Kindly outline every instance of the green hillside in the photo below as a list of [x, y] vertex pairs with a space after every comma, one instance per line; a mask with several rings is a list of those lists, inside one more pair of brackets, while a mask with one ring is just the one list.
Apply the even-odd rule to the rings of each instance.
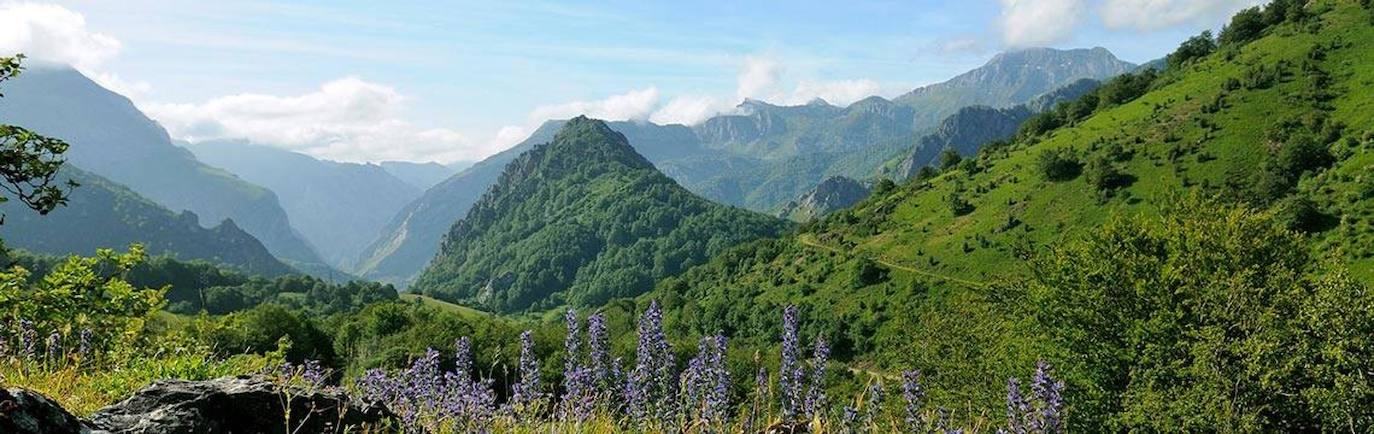
[[779, 234], [787, 225], [779, 220], [713, 203], [693, 195], [662, 174], [631, 147], [624, 137], [601, 122], [579, 117], [568, 122], [549, 144], [532, 149], [511, 162], [495, 185], [448, 232], [436, 256], [411, 289], [448, 301], [460, 301], [504, 312], [555, 307], [566, 303], [583, 306], [596, 305], [612, 298], [638, 295], [650, 289], [654, 281], [705, 261], [707, 257], [745, 241]]
[[[1374, 64], [1367, 47], [1374, 46], [1374, 21], [1366, 3], [1321, 1], [1305, 8], [1280, 1], [1264, 10], [1242, 13], [1221, 35], [1219, 48], [1195, 38], [1173, 56], [1165, 72], [1144, 71], [1110, 81], [1096, 91], [1027, 121], [1014, 140], [985, 147], [978, 155], [931, 177], [913, 180], [805, 227], [795, 236], [752, 243], [714, 258], [709, 264], [666, 280], [640, 300], [663, 299], [667, 324], [698, 335], [723, 330], [740, 342], [765, 342], [778, 331], [770, 325], [783, 305], [800, 304], [806, 331], [834, 337], [834, 355], [854, 369], [887, 372], [916, 366], [930, 379], [932, 400], [967, 407], [966, 417], [995, 417], [1002, 408], [1007, 374], [1041, 357], [1074, 366], [1071, 347], [1058, 346], [1065, 329], [1040, 329], [1024, 287], [1056, 287], [1043, 281], [1049, 262], [1027, 262], [1061, 248], [1090, 251], [1131, 230], [1158, 230], [1160, 239], [1226, 237], [1215, 246], [1217, 256], [1259, 254], [1274, 246], [1306, 246], [1293, 260], [1270, 258], [1260, 276], [1281, 281], [1288, 271], [1326, 275], [1318, 263], [1348, 270], [1356, 282], [1374, 283], [1374, 103]], [[1199, 408], [1185, 410], [1152, 400], [1154, 391], [1132, 395], [1085, 375], [1070, 381], [1072, 387], [1113, 389], [1112, 398], [1075, 394], [1084, 404], [1109, 406], [1084, 411], [1082, 421], [1168, 431], [1224, 426], [1283, 431], [1291, 429], [1234, 420], [1139, 419], [1138, 406], [1159, 405], [1159, 414], [1210, 414]], [[1250, 219], [1271, 221], [1294, 234], [1248, 240], [1239, 234]], [[1155, 248], [1161, 256], [1194, 254], [1192, 246], [1141, 241], [1117, 248]], [[1107, 285], [1149, 285], [1114, 275]], [[1079, 253], [1070, 257], [1114, 261], [1112, 255]], [[1260, 210], [1255, 217], [1235, 218], [1237, 207]], [[1120, 269], [1121, 263], [1099, 265], [1098, 274]], [[1108, 224], [1121, 219], [1147, 219], [1147, 223]], [[1201, 386], [1174, 378], [1166, 384]]]
[[66, 206], [60, 207], [45, 216], [14, 203], [0, 205], [6, 216], [5, 224], [0, 227], [0, 235], [8, 246], [53, 255], [91, 255], [99, 249], [125, 247], [135, 243], [144, 245], [148, 253], [155, 255], [169, 255], [188, 260], [203, 260], [226, 265], [251, 273], [271, 276], [295, 273], [293, 269], [276, 258], [254, 237], [238, 227], [233, 220], [225, 220], [208, 229], [201, 226], [198, 216], [190, 211], [175, 213], [115, 182], [69, 165], [62, 170], [61, 179], [76, 181], [80, 186], [73, 189]]

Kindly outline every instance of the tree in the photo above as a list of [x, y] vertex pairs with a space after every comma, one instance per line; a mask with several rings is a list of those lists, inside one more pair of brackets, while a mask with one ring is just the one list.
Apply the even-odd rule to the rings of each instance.
[[1074, 424], [1085, 431], [1140, 432], [1313, 432], [1324, 426], [1363, 431], [1374, 425], [1374, 380], [1367, 375], [1374, 366], [1369, 350], [1374, 337], [1374, 318], [1367, 310], [1374, 302], [1374, 293], [1316, 258], [1302, 236], [1285, 228], [1269, 214], [1198, 199], [1186, 199], [1155, 216], [1115, 219], [1081, 239], [1034, 256], [1026, 287], [1040, 328], [1069, 356], [1059, 365], [1069, 382], [1067, 401], [1075, 404]]
[[[65, 160], [62, 156], [70, 146], [61, 140], [46, 137], [17, 126], [0, 124], [0, 177], [4, 177], [0, 185], [5, 194], [0, 194], [0, 203], [5, 203], [12, 198], [20, 201], [30, 208], [44, 215], [67, 202], [68, 189], [77, 185], [69, 180], [65, 189], [56, 181], [56, 177]], [[22, 70], [20, 64], [22, 56], [0, 57], [0, 83], [18, 76]], [[0, 213], [0, 224], [4, 223], [4, 216]]]
[[1186, 40], [1172, 53], [1166, 56], [1166, 62], [1169, 68], [1174, 69], [1182, 66], [1190, 62], [1195, 59], [1199, 59], [1207, 56], [1213, 53], [1217, 48], [1217, 43], [1210, 30], [1201, 33]]
[[1259, 7], [1252, 7], [1235, 14], [1230, 23], [1222, 29], [1219, 37], [1221, 44], [1226, 45], [1242, 44], [1259, 38], [1269, 24], [1264, 14]]
[[962, 160], [962, 158], [958, 152], [958, 151], [952, 148], [947, 148], [939, 155], [940, 167], [941, 171], [947, 171], [957, 166]]
[[1063, 149], [1053, 149], [1041, 152], [1037, 159], [1037, 166], [1046, 179], [1050, 181], [1067, 181], [1075, 178], [1081, 173], [1081, 165], [1077, 159], [1072, 156], [1069, 150]]

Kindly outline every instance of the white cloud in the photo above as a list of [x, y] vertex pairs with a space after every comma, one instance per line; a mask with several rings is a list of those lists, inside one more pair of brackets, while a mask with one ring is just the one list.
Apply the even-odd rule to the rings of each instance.
[[703, 121], [717, 114], [730, 108], [730, 104], [718, 98], [704, 95], [682, 95], [674, 98], [657, 111], [650, 117], [650, 121], [660, 124], [677, 124], [692, 125]]
[[1002, 11], [1000, 24], [1004, 43], [1012, 47], [1026, 47], [1047, 45], [1065, 40], [1070, 36], [1080, 22], [1086, 6], [1085, 0], [1001, 0]]
[[550, 119], [564, 119], [581, 115], [604, 120], [647, 120], [659, 103], [660, 95], [656, 86], [643, 89], [631, 91], [595, 101], [577, 101], [553, 105], [545, 105], [537, 107], [529, 114], [530, 121], [539, 122]]
[[88, 30], [84, 16], [60, 6], [28, 3], [0, 3], [0, 56], [21, 53], [37, 61], [68, 64], [84, 70], [96, 67], [117, 54], [121, 48], [121, 43], [113, 37]]
[[461, 134], [449, 129], [419, 127], [399, 118], [398, 114], [405, 99], [393, 88], [355, 78], [345, 78], [325, 83], [317, 91], [295, 96], [281, 96], [258, 94], [242, 94], [220, 97], [196, 104], [144, 104], [143, 109], [164, 125], [173, 136], [194, 142], [217, 139], [242, 139], [292, 150], [323, 158], [341, 161], [426, 160], [450, 161], [486, 155], [497, 150], [481, 145], [474, 145]]
[[752, 98], [759, 99], [769, 97], [780, 80], [784, 70], [780, 62], [769, 58], [751, 56], [744, 59], [742, 68], [737, 78], [736, 98], [742, 100], [746, 98]]
[[1201, 22], [1210, 24], [1227, 17], [1244, 8], [1260, 4], [1262, 0], [1106, 0], [1099, 10], [1103, 24], [1112, 29], [1129, 28], [1144, 31], [1153, 30], [1191, 22]]

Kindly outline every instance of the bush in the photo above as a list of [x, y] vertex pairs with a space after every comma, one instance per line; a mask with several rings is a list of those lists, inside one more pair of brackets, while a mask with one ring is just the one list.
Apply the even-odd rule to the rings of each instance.
[[1314, 202], [1304, 197], [1293, 196], [1278, 203], [1274, 219], [1282, 226], [1290, 230], [1307, 233], [1319, 232], [1328, 226], [1329, 217], [1320, 211]]
[[1246, 69], [1242, 78], [1242, 85], [1247, 89], [1255, 90], [1258, 89], [1266, 89], [1278, 84], [1282, 78], [1283, 72], [1282, 65], [1256, 65]]
[[1037, 167], [1047, 180], [1057, 182], [1071, 180], [1077, 177], [1081, 171], [1081, 164], [1067, 149], [1053, 149], [1041, 152], [1037, 160]]
[[1089, 160], [1085, 168], [1086, 178], [1087, 183], [1101, 193], [1108, 194], [1117, 189], [1126, 187], [1133, 183], [1135, 178], [1121, 171], [1111, 162], [1100, 155]]
[[1334, 159], [1330, 152], [1329, 147], [1312, 134], [1307, 132], [1301, 132], [1289, 136], [1283, 143], [1278, 154], [1278, 163], [1281, 169], [1291, 176], [1296, 178], [1309, 171], [1314, 172], [1325, 168], [1332, 164]]
[[953, 215], [957, 217], [966, 215], [970, 213], [974, 210], [974, 206], [970, 203], [958, 192], [953, 192], [948, 195], [946, 199], [948, 205]]

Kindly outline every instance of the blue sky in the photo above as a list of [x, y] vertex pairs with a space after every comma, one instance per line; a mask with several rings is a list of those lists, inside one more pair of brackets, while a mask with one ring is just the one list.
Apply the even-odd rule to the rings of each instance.
[[872, 93], [891, 97], [921, 85], [937, 82], [980, 65], [997, 52], [1022, 46], [1106, 47], [1127, 61], [1142, 62], [1164, 55], [1188, 35], [1220, 26], [1229, 14], [1257, 0], [963, 0], [814, 2], [810, 1], [404, 2], [79, 1], [51, 3], [8, 3], [0, 0], [0, 51], [24, 51], [37, 59], [69, 63], [131, 99], [181, 139], [243, 138], [332, 159], [354, 161], [479, 159], [518, 141], [543, 119], [585, 113], [600, 117], [690, 123], [732, 107], [743, 96], [780, 103], [799, 103], [818, 96], [842, 105]]

